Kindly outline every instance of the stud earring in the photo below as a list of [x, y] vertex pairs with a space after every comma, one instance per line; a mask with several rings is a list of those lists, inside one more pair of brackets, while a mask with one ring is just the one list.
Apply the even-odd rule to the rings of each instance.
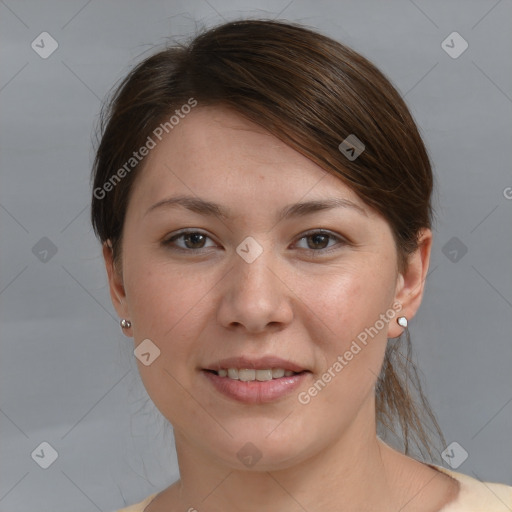
[[404, 328], [407, 328], [408, 326], [408, 321], [406, 317], [405, 316], [401, 316], [397, 318], [397, 323]]
[[131, 323], [129, 320], [123, 318], [120, 322], [120, 325], [122, 329], [130, 328], [132, 324]]

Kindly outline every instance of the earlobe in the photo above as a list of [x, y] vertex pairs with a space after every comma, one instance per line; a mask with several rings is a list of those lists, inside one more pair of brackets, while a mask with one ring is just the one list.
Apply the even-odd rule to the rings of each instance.
[[129, 315], [126, 310], [125, 301], [126, 296], [122, 277], [119, 271], [115, 268], [113, 256], [113, 252], [110, 240], [107, 240], [103, 245], [103, 254], [109, 285], [110, 294], [112, 303], [118, 314], [122, 318]]
[[[420, 233], [418, 240], [418, 246], [415, 252], [409, 255], [406, 269], [398, 275], [395, 299], [402, 304], [402, 309], [398, 315], [406, 317], [409, 320], [414, 317], [421, 303], [424, 291], [424, 287], [429, 265], [432, 243], [432, 233], [430, 229], [425, 228]], [[394, 336], [390, 332], [390, 338]], [[390, 331], [395, 331], [395, 329], [390, 329]]]

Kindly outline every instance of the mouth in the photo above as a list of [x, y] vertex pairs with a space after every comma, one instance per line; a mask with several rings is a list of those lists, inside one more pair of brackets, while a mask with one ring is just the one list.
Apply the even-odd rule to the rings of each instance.
[[286, 370], [283, 368], [268, 368], [262, 369], [240, 368], [222, 368], [217, 371], [215, 370], [204, 370], [215, 374], [220, 377], [238, 381], [247, 382], [257, 381], [262, 382], [279, 379], [286, 377], [290, 377], [301, 374], [306, 372], [306, 370], [295, 372], [291, 370]]
[[202, 370], [208, 381], [217, 392], [233, 400], [247, 404], [261, 404], [276, 401], [285, 397], [297, 388], [312, 372], [295, 363], [275, 357], [266, 357], [255, 359], [241, 357], [222, 360]]

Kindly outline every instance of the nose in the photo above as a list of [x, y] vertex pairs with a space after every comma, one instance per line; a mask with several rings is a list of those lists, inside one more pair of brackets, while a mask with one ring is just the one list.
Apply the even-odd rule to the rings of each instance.
[[264, 332], [270, 330], [281, 330], [293, 320], [293, 310], [292, 306], [293, 294], [287, 282], [283, 266], [279, 264], [276, 257], [270, 248], [266, 248], [259, 257], [250, 263], [246, 261], [236, 253], [233, 256], [233, 268], [222, 280], [223, 285], [221, 302], [218, 311], [218, 320], [221, 325], [229, 329], [237, 328], [253, 334]]

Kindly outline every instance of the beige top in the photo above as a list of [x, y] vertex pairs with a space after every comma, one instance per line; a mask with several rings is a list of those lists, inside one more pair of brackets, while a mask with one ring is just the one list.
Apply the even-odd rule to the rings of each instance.
[[[443, 467], [429, 464], [432, 467], [456, 479], [460, 484], [460, 491], [456, 500], [444, 507], [440, 512], [510, 512], [512, 509], [512, 487], [504, 484], [496, 483], [482, 482], [474, 478], [464, 474], [449, 470]], [[158, 493], [149, 496], [143, 501], [123, 509], [118, 510], [117, 512], [144, 512], [144, 510]]]

